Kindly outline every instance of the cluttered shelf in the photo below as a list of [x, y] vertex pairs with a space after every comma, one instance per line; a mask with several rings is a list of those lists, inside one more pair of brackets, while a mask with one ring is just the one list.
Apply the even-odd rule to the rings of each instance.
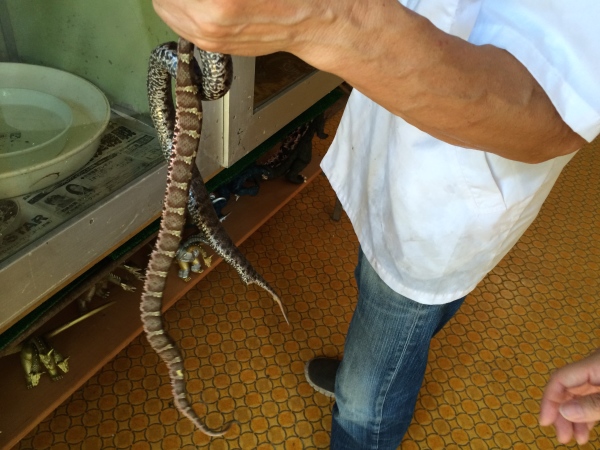
[[[0, 280], [4, 290], [0, 295], [0, 333], [4, 333], [12, 326], [68, 284], [85, 275], [88, 270], [157, 219], [161, 209], [166, 173], [166, 165], [152, 129], [143, 123], [115, 110], [95, 156], [82, 170], [56, 184], [24, 196], [0, 201], [0, 224], [7, 218], [20, 227], [13, 230], [0, 226]], [[336, 88], [230, 167], [216, 174], [206, 183], [210, 191], [228, 182], [289, 134], [322, 113], [342, 97], [343, 92]], [[56, 262], [45, 266], [43, 271], [36, 270], [44, 260]], [[4, 212], [17, 211], [18, 218]], [[30, 280], [25, 283], [18, 283], [13, 280]]]
[[[69, 358], [69, 371], [57, 382], [53, 382], [47, 377], [41, 379], [39, 385], [31, 389], [27, 389], [19, 354], [15, 353], [1, 359], [0, 385], [12, 388], [0, 390], [0, 405], [19, 405], [9, 412], [5, 407], [1, 423], [0, 448], [9, 448], [21, 439], [57, 406], [67, 398], [142, 331], [142, 326], [139, 317], [139, 293], [141, 289], [141, 281], [134, 281], [135, 293], [120, 290], [111, 295], [111, 305], [98, 313], [52, 338], [52, 346]], [[261, 187], [260, 197], [243, 196], [233, 205], [224, 225], [233, 240], [239, 245], [296, 195], [320, 173], [319, 159], [315, 157], [303, 172], [307, 179], [307, 184], [293, 184], [281, 179], [270, 180]], [[219, 263], [219, 259], [201, 274], [195, 275], [192, 281], [187, 283], [177, 277], [175, 267], [170, 274], [165, 294], [164, 310], [168, 309]], [[77, 310], [72, 303], [37, 331], [41, 335], [55, 329], [77, 317]], [[149, 245], [143, 245], [130, 259], [136, 266], [143, 267], [148, 259]]]
[[[134, 270], [145, 268], [158, 227], [157, 215], [161, 208], [163, 183], [155, 181], [165, 178], [165, 165], [152, 133], [142, 124], [125, 115], [114, 114], [95, 158], [82, 171], [43, 191], [30, 194], [17, 200], [28, 208], [53, 207], [53, 230], [48, 226], [33, 229], [29, 241], [13, 240], [11, 248], [3, 246], [4, 251], [12, 250], [28, 264], [10, 255], [0, 265], [0, 271], [4, 280], [24, 279], [14, 270], [20, 270], [34, 260], [49, 261], [39, 279], [25, 287], [9, 282], [3, 290], [1, 308], [12, 315], [9, 323], [5, 315], [0, 326], [0, 382], [5, 388], [0, 391], [0, 405], [16, 405], [0, 412], [0, 448], [10, 448], [83, 384], [143, 330], [139, 316], [139, 298], [143, 282], [130, 275], [127, 281], [136, 291], [112, 289], [108, 301], [100, 301], [88, 292], [108, 282], [107, 274], [123, 276], [123, 263], [133, 264]], [[288, 179], [275, 177], [262, 183], [259, 196], [244, 196], [226, 206], [225, 229], [237, 245], [244, 241], [320, 173], [320, 157], [314, 156], [301, 170], [308, 183], [290, 183]], [[316, 119], [345, 95], [337, 88], [296, 118], [231, 167], [217, 174], [206, 183], [210, 192], [228, 184], [263, 156], [280, 147], [281, 140]], [[36, 384], [28, 389], [31, 379], [26, 377], [27, 354], [33, 351], [39, 337], [53, 350], [55, 363], [66, 359], [67, 370], [55, 370], [57, 381], [52, 381], [53, 371], [38, 376]], [[182, 281], [173, 267], [165, 291], [163, 310], [168, 309], [221, 261], [217, 258], [202, 274], [193, 274], [190, 283]], [[83, 185], [89, 201], [54, 204], [45, 200], [56, 197], [73, 185]], [[81, 298], [93, 298], [88, 307], [89, 314], [81, 316]], [[122, 173], [124, 169], [134, 166], [142, 171]], [[26, 312], [21, 306], [28, 302], [32, 304]], [[97, 192], [106, 194], [104, 198], [91, 195]], [[21, 308], [17, 316], [12, 305]], [[92, 181], [96, 182], [98, 189], [93, 189]], [[135, 214], [132, 218], [132, 205], [135, 205]], [[11, 295], [18, 291], [27, 295]], [[55, 276], [56, 272], [70, 277]], [[89, 248], [81, 248], [83, 241]]]
[[[127, 241], [154, 220], [160, 212], [166, 170], [164, 160], [152, 128], [138, 121], [119, 116], [114, 113], [91, 160], [79, 170], [55, 183], [30, 193], [0, 200], [0, 208], [9, 208], [15, 213], [10, 216], [2, 214], [5, 226], [0, 233], [0, 283], [4, 286], [0, 298], [0, 333], [4, 334], [10, 327], [93, 266], [112, 251]], [[132, 203], [136, 205], [135, 215], [131, 209]]]

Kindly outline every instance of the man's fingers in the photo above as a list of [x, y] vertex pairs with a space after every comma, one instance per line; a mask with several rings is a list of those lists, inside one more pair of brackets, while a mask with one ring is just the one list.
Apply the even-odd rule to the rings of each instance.
[[580, 445], [586, 444], [589, 440], [590, 430], [587, 423], [574, 423], [573, 426], [573, 435], [577, 443]]
[[559, 404], [550, 400], [544, 396], [541, 403], [540, 409], [539, 422], [541, 426], [548, 426], [553, 424], [559, 414]]
[[573, 423], [567, 420], [563, 417], [560, 414], [556, 419], [554, 423], [556, 433], [556, 437], [559, 442], [565, 444], [569, 443], [573, 437], [574, 433], [573, 427]]
[[552, 425], [559, 415], [559, 406], [572, 399], [573, 395], [569, 393], [566, 387], [556, 378], [552, 377], [549, 382], [544, 391], [540, 407], [540, 415], [539, 417], [540, 425], [545, 426]]
[[600, 421], [600, 393], [590, 395], [576, 398], [569, 401], [560, 407], [560, 412], [563, 417], [568, 420], [575, 423], [586, 423]]

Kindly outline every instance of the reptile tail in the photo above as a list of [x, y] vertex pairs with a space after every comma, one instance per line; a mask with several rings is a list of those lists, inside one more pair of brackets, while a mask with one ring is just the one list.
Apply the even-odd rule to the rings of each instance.
[[[236, 270], [246, 285], [255, 284], [267, 291], [279, 306], [287, 323], [289, 322], [280, 298], [264, 279], [258, 274], [228, 236], [216, 214], [200, 173], [194, 163], [192, 169], [192, 178], [187, 207], [193, 222], [207, 238], [207, 244], [221, 257]], [[172, 152], [174, 114], [170, 88], [171, 77], [179, 78], [175, 75], [178, 67], [176, 43], [170, 42], [159, 46], [151, 53], [147, 83], [151, 114], [165, 159], [169, 159]], [[189, 69], [194, 73], [203, 74], [201, 82], [195, 85], [201, 85], [200, 98], [205, 101], [220, 98], [229, 90], [232, 79], [231, 59], [219, 54], [199, 50], [202, 56], [200, 60], [202, 67]], [[290, 138], [285, 147], [294, 147], [308, 128], [304, 127]]]
[[174, 146], [169, 158], [167, 187], [160, 229], [155, 248], [151, 255], [148, 267], [140, 306], [143, 325], [149, 343], [167, 365], [169, 372], [176, 407], [186, 416], [204, 433], [210, 436], [221, 436], [230, 428], [231, 422], [227, 423], [221, 430], [213, 430], [206, 427], [201, 421], [188, 401], [184, 377], [184, 366], [180, 351], [164, 330], [162, 316], [162, 299], [168, 272], [180, 244], [181, 236], [186, 220], [186, 209], [190, 181], [200, 136], [202, 120], [202, 108], [197, 86], [191, 66], [193, 45], [181, 38], [178, 47], [178, 62], [176, 82], [177, 110], [176, 110]]
[[278, 304], [287, 323], [289, 323], [284, 307], [279, 297], [268, 283], [254, 268], [233, 242], [225, 230], [215, 211], [209, 198], [209, 194], [199, 172], [195, 173], [190, 186], [189, 211], [193, 221], [207, 240], [209, 246], [232, 267], [236, 270], [241, 279], [246, 285], [255, 284], [262, 288], [271, 295], [272, 299]]

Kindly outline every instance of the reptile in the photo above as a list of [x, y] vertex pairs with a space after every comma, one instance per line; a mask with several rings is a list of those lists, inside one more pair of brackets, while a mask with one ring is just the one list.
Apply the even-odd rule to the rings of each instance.
[[[228, 430], [233, 422], [229, 422], [219, 430], [211, 429], [204, 425], [189, 402], [185, 384], [182, 355], [175, 343], [164, 330], [162, 316], [162, 299], [168, 273], [180, 245], [186, 220], [186, 210], [213, 250], [235, 269], [246, 284], [256, 284], [266, 290], [280, 307], [285, 320], [289, 323], [281, 302], [276, 293], [256, 271], [231, 240], [217, 216], [195, 161], [202, 128], [202, 100], [215, 100], [226, 94], [232, 82], [232, 63], [229, 55], [198, 50], [200, 58], [194, 59], [194, 45], [180, 37], [178, 43], [168, 43], [155, 48], [150, 57], [147, 84], [151, 115], [163, 153], [168, 160], [167, 185], [158, 237], [146, 271], [146, 277], [140, 305], [142, 322], [147, 340], [168, 367], [175, 407], [192, 421], [199, 430], [210, 436], [221, 436]], [[176, 108], [173, 107], [170, 82], [175, 75]]]
[[324, 131], [324, 127], [325, 121], [323, 112], [321, 114], [310, 121], [302, 125], [289, 134], [282, 142], [277, 152], [259, 166], [269, 171], [269, 179], [278, 177], [283, 175], [289, 181], [296, 184], [300, 184], [306, 182], [306, 178], [299, 173], [310, 163], [312, 152], [312, 140], [315, 133], [321, 140], [329, 137]]
[[175, 257], [179, 265], [178, 277], [186, 281], [191, 281], [190, 272], [199, 273], [203, 271], [200, 259], [201, 256], [206, 267], [210, 267], [212, 263], [212, 256], [209, 256], [200, 244], [207, 244], [206, 239], [200, 234], [189, 236], [180, 246]]

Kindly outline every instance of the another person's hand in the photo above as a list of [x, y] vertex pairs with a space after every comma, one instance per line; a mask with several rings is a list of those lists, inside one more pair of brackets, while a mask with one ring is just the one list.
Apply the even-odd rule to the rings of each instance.
[[555, 425], [557, 440], [562, 443], [567, 443], [574, 438], [580, 444], [588, 443], [590, 431], [600, 419], [600, 349], [585, 358], [577, 362], [569, 364], [554, 373], [545, 389], [541, 403], [540, 422], [542, 426]]

